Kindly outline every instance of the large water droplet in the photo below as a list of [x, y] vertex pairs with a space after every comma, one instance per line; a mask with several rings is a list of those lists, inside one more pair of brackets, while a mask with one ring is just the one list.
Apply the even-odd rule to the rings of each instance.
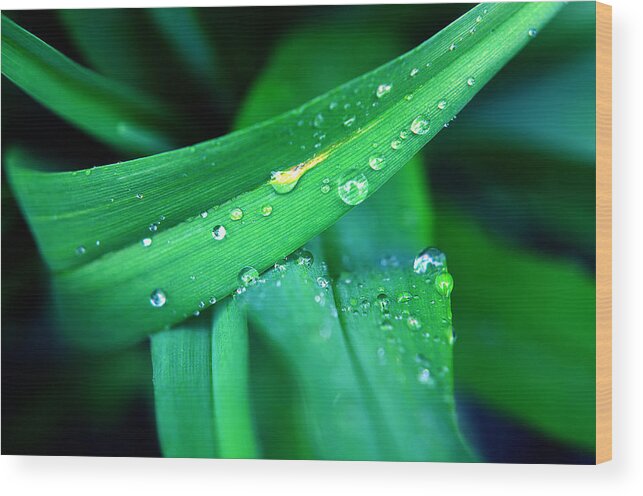
[[314, 263], [314, 258], [313, 254], [309, 251], [304, 249], [300, 249], [295, 252], [295, 259], [297, 264], [302, 266], [309, 267]]
[[429, 132], [430, 126], [430, 120], [425, 116], [419, 115], [412, 121], [410, 129], [414, 134], [419, 135], [423, 135]]
[[150, 296], [150, 301], [151, 305], [158, 308], [164, 306], [166, 303], [167, 299], [166, 295], [163, 290], [159, 289], [155, 289]]
[[212, 237], [216, 240], [223, 240], [226, 236], [227, 232], [226, 228], [222, 225], [218, 225], [213, 228], [212, 233]]
[[258, 271], [254, 267], [249, 266], [245, 267], [239, 272], [238, 277], [239, 283], [244, 287], [252, 286], [257, 283], [259, 276]]
[[421, 251], [416, 257], [414, 261], [413, 268], [414, 272], [418, 274], [425, 274], [428, 272], [437, 272], [443, 269], [446, 265], [446, 255], [439, 249], [432, 247], [428, 247]]
[[378, 86], [376, 90], [376, 96], [377, 98], [381, 98], [390, 92], [392, 88], [392, 84], [384, 83]]
[[449, 272], [444, 271], [437, 276], [434, 283], [436, 288], [439, 293], [445, 297], [449, 297], [453, 289], [454, 283], [453, 278]]
[[366, 176], [358, 170], [353, 168], [345, 172], [340, 178], [338, 185], [338, 192], [339, 196], [343, 202], [349, 205], [357, 205], [363, 202], [368, 195], [368, 191], [369, 185]]

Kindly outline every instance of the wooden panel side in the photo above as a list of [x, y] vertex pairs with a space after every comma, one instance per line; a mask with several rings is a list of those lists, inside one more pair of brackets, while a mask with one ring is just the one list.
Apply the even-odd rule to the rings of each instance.
[[611, 222], [612, 210], [612, 47], [612, 8], [607, 5], [596, 2], [596, 240], [596, 266], [596, 463], [601, 463], [612, 459], [612, 263], [612, 226]]

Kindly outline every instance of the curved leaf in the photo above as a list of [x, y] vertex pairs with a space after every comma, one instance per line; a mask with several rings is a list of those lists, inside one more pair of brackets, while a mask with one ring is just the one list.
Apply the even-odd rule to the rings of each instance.
[[34, 98], [86, 132], [107, 143], [133, 153], [154, 153], [171, 148], [173, 143], [165, 136], [164, 128], [169, 122], [169, 111], [165, 106], [146, 95], [97, 74], [79, 65], [25, 30], [3, 15], [2, 20], [2, 73], [9, 79]]
[[[343, 202], [336, 192], [348, 174], [365, 174], [370, 195], [389, 179], [456, 114], [513, 55], [529, 41], [528, 29], [542, 27], [561, 7], [560, 3], [483, 5], [473, 9], [425, 43], [385, 65], [277, 118], [211, 142], [155, 156], [78, 173], [43, 174], [20, 167], [21, 154], [15, 153], [9, 158], [10, 176], [46, 259], [55, 270], [67, 269], [55, 279], [61, 311], [72, 329], [92, 329], [77, 339], [97, 347], [132, 342], [144, 334], [181, 321], [198, 307], [200, 301], [225, 297], [238, 286], [238, 272], [249, 264], [261, 271], [337, 221], [353, 206]], [[149, 248], [140, 243], [149, 225], [163, 220]], [[150, 304], [150, 295], [159, 288], [166, 294], [168, 303], [158, 308]], [[386, 162], [382, 170], [371, 170], [367, 164], [374, 151]], [[220, 242], [212, 238], [212, 228], [225, 225], [228, 235]], [[236, 207], [245, 214], [237, 221], [230, 217]], [[286, 171], [271, 180], [271, 171]], [[437, 104], [444, 99], [449, 104], [443, 109]], [[332, 193], [323, 193], [327, 180]], [[277, 194], [291, 186], [292, 193]], [[270, 205], [271, 215], [262, 215]], [[431, 121], [421, 125], [416, 119]], [[402, 130], [408, 138], [398, 138]]]

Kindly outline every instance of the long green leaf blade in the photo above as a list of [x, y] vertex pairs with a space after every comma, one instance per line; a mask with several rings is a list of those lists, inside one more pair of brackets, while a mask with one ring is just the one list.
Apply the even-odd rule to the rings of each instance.
[[169, 110], [151, 98], [119, 83], [103, 77], [75, 63], [3, 15], [2, 20], [2, 73], [14, 83], [44, 105], [93, 136], [109, 144], [132, 153], [155, 153], [172, 148], [172, 143], [166, 136], [164, 126], [168, 125]]
[[[278, 118], [212, 142], [127, 163], [98, 168], [89, 174], [37, 174], [14, 164], [11, 176], [39, 242], [40, 247], [52, 266], [61, 269], [92, 262], [61, 274], [56, 280], [62, 312], [73, 327], [93, 330], [77, 338], [96, 347], [135, 341], [144, 334], [184, 319], [197, 308], [199, 301], [225, 297], [238, 286], [237, 274], [248, 264], [262, 271], [325, 229], [352, 208], [335, 193], [348, 170], [357, 167], [368, 179], [370, 195], [387, 181], [462, 108], [491, 77], [529, 40], [528, 29], [541, 28], [561, 7], [556, 3], [484, 5], [476, 8], [409, 53]], [[270, 172], [298, 165], [294, 172], [305, 172], [291, 194], [278, 194], [271, 184]], [[154, 235], [152, 246], [146, 249], [140, 242], [149, 223], [163, 216], [167, 229]], [[387, 166], [379, 171], [370, 170], [367, 163], [376, 142]], [[150, 305], [150, 295], [158, 288], [166, 294], [168, 303], [160, 308]], [[221, 242], [212, 239], [212, 227], [224, 225], [229, 233]], [[75, 204], [59, 194], [75, 190], [82, 196]], [[89, 295], [102, 304], [79, 307], [77, 303]], [[245, 212], [242, 219], [233, 221], [229, 215], [237, 207]], [[431, 121], [427, 132], [425, 124], [410, 126], [419, 117]], [[402, 129], [410, 136], [398, 146], [395, 142]], [[328, 179], [334, 193], [324, 194], [322, 184]], [[311, 125], [319, 122], [318, 114], [324, 114], [323, 130]], [[90, 221], [99, 211], [105, 224]], [[89, 249], [91, 239], [101, 241], [100, 247]], [[443, 111], [437, 104], [444, 99], [450, 103]], [[273, 213], [266, 217], [261, 214], [269, 204]], [[85, 247], [84, 256], [74, 253], [79, 246]], [[62, 228], [69, 234], [64, 238], [58, 235]], [[119, 328], [117, 336], [107, 331]], [[108, 254], [102, 247], [117, 250]]]

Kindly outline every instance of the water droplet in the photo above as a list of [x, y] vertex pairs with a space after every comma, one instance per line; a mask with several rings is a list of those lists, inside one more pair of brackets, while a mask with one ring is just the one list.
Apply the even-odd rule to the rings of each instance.
[[327, 288], [329, 284], [329, 282], [325, 277], [319, 276], [321, 277], [317, 277], [316, 281], [319, 287], [322, 288]]
[[530, 28], [528, 31], [528, 33], [529, 37], [534, 38], [537, 36], [538, 32], [536, 28]]
[[261, 214], [265, 217], [270, 216], [273, 210], [273, 207], [270, 205], [264, 205], [261, 210]]
[[153, 223], [149, 225], [148, 229], [152, 232], [156, 232], [158, 228], [158, 224], [154, 223]]
[[474, 77], [469, 77], [467, 80], [467, 85], [471, 87], [471, 86], [475, 85], [476, 81]]
[[409, 135], [408, 131], [404, 130], [401, 130], [399, 134], [400, 139], [402, 139], [403, 140], [408, 138], [409, 136]]
[[164, 306], [166, 303], [167, 299], [166, 295], [163, 290], [159, 289], [155, 289], [150, 296], [150, 301], [151, 305], [158, 308]]
[[411, 101], [413, 99], [413, 95], [414, 94], [410, 93], [406, 95], [405, 95], [404, 99], [407, 101]]
[[226, 236], [227, 232], [226, 228], [222, 225], [217, 225], [213, 228], [212, 233], [212, 237], [216, 240], [223, 240]]
[[78, 246], [75, 251], [77, 255], [82, 255], [86, 253], [86, 248], [83, 246]]
[[410, 76], [412, 77], [416, 76], [419, 72], [419, 69], [417, 68], [413, 68], [410, 72]]
[[482, 22], [483, 19], [481, 15], [479, 15], [478, 17], [477, 15], [476, 22], [478, 23]]
[[356, 117], [354, 116], [350, 116], [345, 118], [343, 124], [345, 127], [349, 127], [353, 125], [356, 119]]
[[326, 194], [331, 191], [330, 190], [331, 188], [329, 184], [322, 184], [322, 185], [320, 189], [322, 193]]
[[368, 190], [369, 186], [367, 178], [364, 174], [353, 168], [345, 172], [340, 178], [338, 185], [338, 192], [339, 196], [343, 202], [349, 205], [357, 205], [363, 202], [368, 195]]
[[382, 157], [378, 156], [371, 156], [369, 159], [369, 167], [373, 170], [378, 171], [382, 169], [384, 160]]
[[258, 271], [254, 267], [249, 266], [245, 267], [239, 272], [238, 277], [239, 283], [244, 287], [252, 286], [257, 283], [259, 276]]
[[329, 105], [329, 110], [333, 110], [337, 108], [338, 107], [338, 103], [336, 101], [332, 101]]
[[240, 220], [243, 216], [243, 212], [241, 208], [234, 208], [230, 213], [230, 219], [234, 221]]
[[152, 238], [144, 238], [141, 242], [144, 247], [147, 247], [151, 246], [152, 242]]
[[413, 269], [416, 274], [425, 274], [428, 272], [437, 272], [443, 269], [446, 265], [446, 255], [439, 249], [432, 247], [428, 247], [421, 251], [416, 257], [413, 264]]
[[439, 293], [445, 297], [449, 297], [453, 289], [454, 283], [453, 278], [449, 272], [445, 271], [436, 276], [435, 283], [434, 283], [436, 288]]
[[452, 326], [451, 329], [451, 333], [449, 337], [449, 344], [453, 345], [457, 340], [457, 335], [455, 330]]
[[380, 324], [380, 330], [385, 332], [389, 332], [393, 330], [393, 326], [392, 322], [388, 319], [383, 319], [381, 323]]
[[414, 134], [419, 135], [423, 135], [429, 132], [430, 126], [430, 120], [424, 116], [420, 115], [415, 118], [411, 124], [411, 130]]
[[413, 295], [409, 292], [407, 291], [403, 291], [398, 295], [397, 299], [398, 303], [406, 303], [412, 300], [413, 299]]
[[375, 93], [377, 98], [381, 98], [390, 92], [392, 88], [392, 84], [384, 83], [378, 86]]
[[204, 211], [200, 213], [201, 218], [207, 218], [208, 214], [208, 212], [206, 211]]
[[449, 51], [454, 51], [457, 47], [458, 46], [454, 43], [452, 43], [449, 47]]
[[381, 311], [383, 312], [387, 310], [389, 306], [389, 301], [388, 296], [384, 293], [379, 293], [377, 297], [377, 301]]
[[313, 118], [312, 124], [314, 128], [320, 128], [323, 126], [324, 122], [324, 118], [323, 114], [319, 113]]
[[444, 110], [446, 108], [447, 104], [446, 100], [441, 100], [438, 104], [437, 106], [439, 110]]
[[137, 193], [136, 196], [137, 199], [143, 199], [143, 194], [139, 193]]
[[213, 296], [209, 298], [209, 302], [212, 306], [213, 305], [217, 302], [217, 298]]
[[429, 369], [425, 368], [421, 368], [418, 373], [417, 377], [418, 381], [422, 384], [430, 384], [432, 381], [431, 375]]
[[409, 315], [406, 320], [407, 326], [410, 330], [419, 330], [422, 328], [422, 324], [420, 320], [416, 317], [411, 315]]
[[399, 149], [402, 143], [401, 140], [397, 139], [395, 140], [393, 140], [390, 145], [392, 149], [396, 150]]
[[206, 305], [204, 301], [199, 301], [198, 306], [201, 309], [205, 308]]
[[313, 254], [309, 251], [304, 249], [300, 249], [295, 252], [295, 258], [297, 264], [302, 266], [309, 267], [313, 265], [314, 259]]

